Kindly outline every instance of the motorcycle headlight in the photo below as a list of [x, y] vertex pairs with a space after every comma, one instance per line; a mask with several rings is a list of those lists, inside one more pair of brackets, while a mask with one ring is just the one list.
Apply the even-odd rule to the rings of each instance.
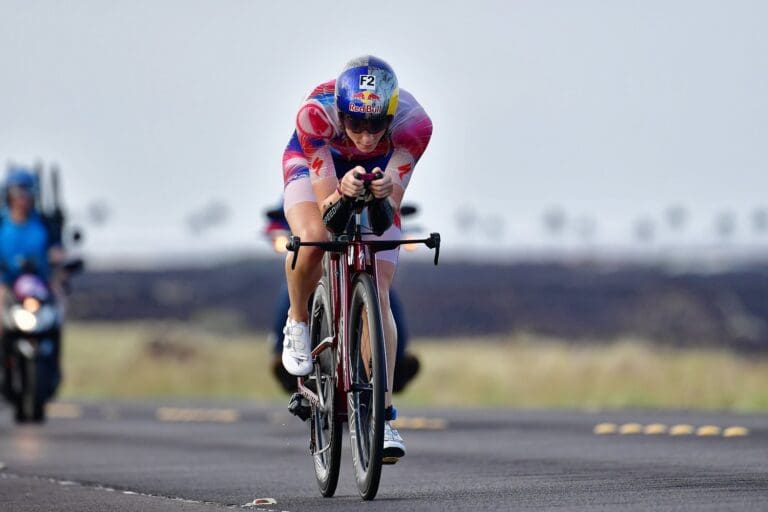
[[21, 307], [13, 307], [11, 314], [16, 325], [21, 331], [28, 332], [34, 331], [38, 323], [36, 315]]

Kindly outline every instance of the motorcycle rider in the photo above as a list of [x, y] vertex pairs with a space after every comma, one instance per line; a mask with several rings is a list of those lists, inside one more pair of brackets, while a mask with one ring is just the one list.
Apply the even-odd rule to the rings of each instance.
[[[40, 277], [51, 286], [53, 293], [60, 299], [62, 294], [55, 284], [57, 280], [52, 279], [52, 268], [64, 261], [64, 253], [61, 243], [61, 235], [57, 228], [38, 212], [35, 206], [37, 183], [35, 176], [27, 169], [20, 167], [10, 167], [3, 189], [6, 203], [0, 212], [0, 265], [2, 276], [0, 283], [0, 300], [2, 305], [9, 298], [10, 288], [18, 276], [31, 266]], [[59, 344], [57, 342], [55, 352], [54, 382], [58, 382], [60, 378]], [[0, 318], [0, 336], [5, 320]], [[0, 350], [4, 351], [4, 343], [0, 343]], [[57, 304], [62, 308], [62, 302], [58, 299]]]

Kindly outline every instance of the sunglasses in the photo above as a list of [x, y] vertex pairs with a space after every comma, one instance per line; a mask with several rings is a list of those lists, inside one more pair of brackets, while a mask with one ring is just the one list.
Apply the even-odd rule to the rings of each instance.
[[366, 119], [355, 118], [347, 115], [343, 115], [342, 120], [345, 128], [355, 134], [359, 134], [365, 131], [371, 134], [378, 133], [386, 129], [390, 122], [390, 116], [383, 116]]

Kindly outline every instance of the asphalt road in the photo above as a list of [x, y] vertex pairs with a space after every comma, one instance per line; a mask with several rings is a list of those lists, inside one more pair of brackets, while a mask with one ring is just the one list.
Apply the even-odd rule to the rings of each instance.
[[385, 468], [378, 497], [373, 503], [361, 503], [354, 485], [347, 441], [344, 447], [341, 481], [336, 498], [326, 499], [318, 496], [309, 451], [307, 426], [286, 413], [283, 408], [237, 404], [184, 405], [81, 403], [54, 405], [47, 425], [15, 427], [8, 409], [0, 409], [0, 460], [5, 467], [0, 473], [0, 511], [211, 511], [231, 507], [279, 511], [333, 510], [433, 510], [442, 512], [476, 510], [768, 510], [768, 416], [642, 411], [567, 412], [541, 411], [402, 411], [402, 432], [410, 453], [397, 465]]

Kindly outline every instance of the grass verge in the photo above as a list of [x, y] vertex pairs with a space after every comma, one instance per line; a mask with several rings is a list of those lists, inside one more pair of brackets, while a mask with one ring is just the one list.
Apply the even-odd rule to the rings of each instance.
[[[396, 402], [400, 405], [586, 408], [636, 407], [768, 411], [768, 357], [747, 358], [719, 349], [664, 349], [641, 340], [626, 339], [607, 344], [572, 344], [557, 340], [521, 335], [511, 337], [443, 340], [415, 339], [412, 349], [422, 360], [422, 373]], [[271, 356], [264, 334], [245, 334], [218, 336], [177, 324], [69, 324], [65, 337], [64, 360], [65, 380], [62, 397], [121, 398], [220, 398], [282, 401], [286, 397], [274, 381], [269, 368]]]

